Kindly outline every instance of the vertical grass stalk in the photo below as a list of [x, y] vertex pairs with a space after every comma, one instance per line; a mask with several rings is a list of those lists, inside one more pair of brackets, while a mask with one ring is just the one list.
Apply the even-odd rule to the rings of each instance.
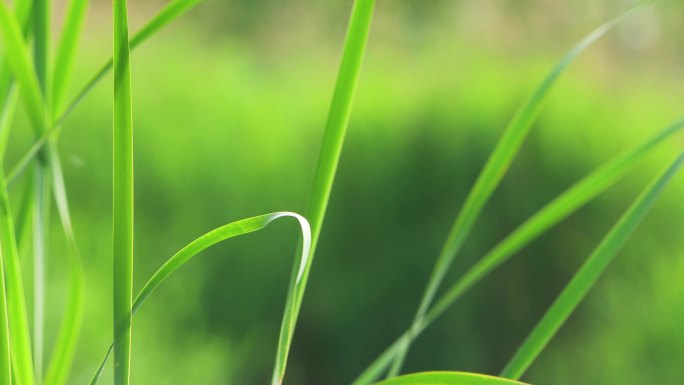
[[354, 96], [365, 51], [375, 4], [375, 0], [356, 0], [353, 7], [335, 88], [328, 116], [314, 178], [313, 186], [305, 216], [310, 221], [312, 232], [312, 243], [305, 267], [301, 274], [293, 269], [285, 310], [281, 327], [272, 380], [273, 385], [282, 384], [291, 343], [312, 263], [340, 157], [351, 112]]
[[113, 58], [114, 82], [113, 144], [113, 285], [114, 385], [128, 385], [130, 377], [130, 361], [132, 314], [133, 235], [133, 211], [134, 207], [133, 196], [133, 137], [131, 91], [127, 6], [126, 0], [113, 0], [114, 47]]

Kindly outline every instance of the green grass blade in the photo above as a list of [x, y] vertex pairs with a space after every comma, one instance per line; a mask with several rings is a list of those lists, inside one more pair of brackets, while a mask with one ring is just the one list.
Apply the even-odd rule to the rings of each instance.
[[60, 131], [62, 126], [60, 125], [51, 128], [45, 131], [34, 143], [11, 170], [7, 175], [7, 182], [8, 188], [12, 187], [17, 179], [26, 169], [34, 158], [42, 149], [44, 145], [48, 142], [52, 135]]
[[[602, 36], [628, 13], [631, 9], [614, 19], [602, 25], [593, 31], [572, 48], [561, 60], [517, 111], [493, 150], [460, 211], [435, 264], [414, 319], [412, 327], [417, 329], [424, 322], [424, 318], [446, 274], [488, 200], [499, 184], [521, 147], [541, 109], [549, 92], [556, 83], [559, 77], [575, 58]], [[400, 351], [388, 373], [388, 377], [397, 375], [400, 371], [412, 340], [411, 334], [405, 339]]]
[[502, 376], [509, 378], [520, 378], [581, 302], [603, 273], [619, 251], [649, 211], [667, 184], [684, 163], [684, 152], [656, 178], [639, 196], [636, 200], [623, 215], [573, 277], [519, 349], [503, 371]]
[[354, 385], [367, 385], [380, 376], [387, 367], [387, 356], [393, 356], [398, 352], [402, 342], [410, 334], [411, 338], [415, 338], [459, 299], [468, 290], [499, 266], [512, 257], [520, 250], [587, 203], [616, 183], [650, 155], [662, 144], [684, 129], [684, 118], [658, 132], [630, 150], [616, 157], [591, 173], [568, 189], [533, 215], [492, 249], [451, 286], [427, 313], [423, 321], [410, 329], [377, 359], [355, 380]]
[[356, 0], [352, 10], [336, 84], [327, 120], [314, 178], [313, 186], [305, 216], [310, 220], [312, 229], [312, 244], [306, 267], [301, 280], [293, 275], [279, 335], [278, 345], [272, 379], [272, 385], [281, 384], [284, 376], [290, 348], [317, 243], [320, 233], [340, 157], [351, 112], [353, 100], [366, 47], [376, 0]]
[[[230, 223], [213, 230], [199, 237], [184, 247], [169, 259], [147, 282], [134, 301], [131, 313], [136, 313], [149, 297], [167, 278], [200, 253], [210, 247], [225, 240], [261, 230], [277, 219], [288, 217], [295, 218], [299, 223], [302, 235], [302, 246], [300, 256], [293, 266], [297, 273], [298, 281], [300, 281], [307, 263], [311, 242], [311, 230], [309, 224], [305, 218], [295, 213], [289, 212], [277, 212], [244, 219]], [[112, 349], [111, 346], [100, 365], [90, 381], [90, 385], [95, 385], [99, 379]]]
[[512, 381], [508, 379], [473, 373], [459, 372], [424, 372], [420, 373], [410, 374], [390, 379], [375, 384], [378, 385], [523, 385], [523, 383], [516, 381]]
[[65, 385], [73, 362], [83, 317], [84, 301], [84, 276], [80, 253], [74, 234], [61, 164], [54, 139], [53, 138], [48, 148], [53, 184], [53, 191], [58, 212], [68, 246], [69, 286], [67, 297], [67, 303], [65, 307], [59, 332], [48, 367], [45, 379], [45, 385]]
[[35, 381], [38, 385], [42, 384], [42, 372], [44, 337], [45, 297], [47, 238], [49, 231], [50, 188], [49, 184], [50, 176], [49, 171], [43, 162], [37, 162], [33, 175], [35, 186], [33, 190], [34, 208], [34, 218], [32, 230], [33, 242], [33, 345]]
[[23, 37], [21, 29], [17, 20], [10, 10], [5, 2], [0, 2], [0, 37], [5, 46], [9, 63], [13, 73], [21, 88], [21, 94], [32, 124], [39, 134], [45, 126], [45, 106], [38, 77], [33, 68], [26, 42]]
[[[130, 41], [130, 49], [132, 50], [178, 17], [182, 15], [197, 4], [203, 0], [173, 0], [167, 4], [164, 8], [139, 31], [133, 37]], [[60, 125], [69, 114], [101, 79], [112, 69], [113, 59], [109, 59], [101, 68], [81, 90], [77, 94], [64, 110], [54, 121], [55, 125]]]
[[13, 371], [13, 375], [18, 385], [35, 385], [29, 327], [22, 275], [17, 248], [13, 221], [11, 213], [9, 198], [3, 173], [0, 171], [0, 249], [3, 256], [9, 323], [11, 332], [10, 336]]
[[0, 159], [4, 160], [5, 155], [15, 111], [18, 94], [17, 90], [12, 87], [8, 92], [7, 97], [4, 103], [4, 107], [0, 113]]
[[[72, 70], [79, 39], [82, 32], [83, 26], [88, 5], [88, 0], [70, 0], [68, 4], [62, 33], [60, 41], [58, 45], [53, 72], [52, 99], [52, 109], [53, 113], [62, 110], [67, 89], [67, 85], [71, 77]], [[50, 117], [54, 120], [55, 116]]]
[[134, 193], [133, 176], [133, 138], [132, 115], [130, 59], [128, 32], [127, 0], [114, 0], [113, 5], [113, 19], [114, 51], [113, 55], [114, 89], [113, 156], [113, 315], [114, 355], [114, 385], [128, 385], [130, 381], [130, 364], [132, 320], [131, 310], [133, 297], [132, 287], [133, 267], [134, 206], [133, 197]]
[[[5, 264], [3, 254], [4, 254], [3, 249], [0, 244], [0, 385], [12, 385], [12, 376], [10, 352], [10, 337], [9, 330], [8, 307], [7, 298], [5, 288], [5, 273], [4, 268]], [[0, 214], [0, 217], [11, 215], [8, 211]], [[6, 207], [0, 203], [0, 210]], [[0, 165], [3, 163], [0, 160]]]

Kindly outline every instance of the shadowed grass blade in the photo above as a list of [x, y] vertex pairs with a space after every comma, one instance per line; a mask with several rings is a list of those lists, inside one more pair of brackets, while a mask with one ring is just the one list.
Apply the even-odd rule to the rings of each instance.
[[[7, 300], [5, 288], [4, 254], [2, 245], [0, 245], [0, 385], [12, 385], [12, 375], [10, 353], [10, 339]], [[9, 211], [8, 212], [0, 213], [0, 217], [4, 217], [10, 215]], [[0, 203], [0, 210], [6, 207]], [[3, 163], [0, 159], [0, 165]]]
[[523, 385], [523, 383], [502, 378], [479, 374], [462, 372], [423, 372], [421, 373], [409, 374], [386, 380], [375, 384], [376, 385]]
[[676, 158], [674, 162], [645, 189], [623, 215], [573, 277], [519, 349], [503, 371], [502, 376], [509, 378], [520, 378], [553, 337], [584, 298], [649, 211], [667, 184], [684, 163], [684, 153]]
[[[448, 270], [488, 200], [498, 186], [521, 147], [530, 130], [532, 124], [539, 114], [547, 95], [563, 72], [577, 56], [603, 35], [634, 8], [630, 8], [619, 16], [595, 29], [568, 52], [517, 111], [487, 161], [476, 181], [459, 213], [435, 264], [412, 324], [412, 328], [417, 329], [424, 322], [424, 318]], [[407, 335], [395, 360], [388, 373], [388, 377], [396, 375], [400, 372], [406, 355], [412, 341], [411, 335]]]
[[130, 380], [130, 363], [132, 318], [131, 309], [132, 305], [133, 247], [134, 204], [133, 199], [134, 191], [133, 178], [133, 140], [132, 111], [128, 29], [127, 0], [113, 0], [113, 19], [114, 51], [113, 55], [114, 89], [113, 156], [113, 307], [114, 363], [114, 385], [128, 385]]
[[[277, 212], [240, 220], [224, 225], [201, 236], [184, 247], [170, 258], [147, 282], [133, 303], [132, 311], [134, 315], [154, 291], [160, 286], [162, 282], [186, 263], [206, 249], [218, 243], [231, 238], [261, 230], [277, 219], [287, 217], [295, 218], [298, 222], [302, 231], [301, 251], [300, 256], [293, 266], [293, 270], [297, 272], [297, 282], [300, 282], [306, 266], [311, 243], [311, 230], [309, 224], [305, 218], [295, 213], [289, 212]], [[90, 382], [90, 385], [96, 385], [112, 350], [111, 346]]]
[[464, 293], [524, 247], [536, 239], [548, 230], [613, 185], [650, 155], [663, 143], [684, 129], [684, 118], [654, 135], [632, 149], [615, 158], [597, 169], [575, 184], [532, 216], [492, 249], [451, 286], [426, 315], [423, 322], [410, 329], [400, 337], [354, 381], [353, 385], [367, 385], [380, 376], [388, 366], [388, 361], [398, 352], [403, 340], [407, 338], [415, 338], [460, 298]]
[[[58, 111], [61, 111], [63, 107], [63, 100], [66, 94], [67, 89], [67, 85], [71, 77], [75, 55], [82, 30], [88, 5], [88, 0], [70, 0], [68, 4], [62, 33], [60, 41], [58, 45], [53, 72], [52, 97], [52, 109], [53, 115]], [[55, 116], [50, 117], [53, 121]]]
[[72, 365], [77, 344], [83, 317], [84, 299], [84, 274], [80, 254], [75, 237], [72, 224], [61, 165], [53, 138], [48, 148], [49, 162], [53, 178], [53, 191], [58, 212], [68, 246], [69, 286], [67, 294], [67, 303], [65, 307], [59, 332], [48, 367], [45, 379], [45, 385], [65, 385]]
[[313, 186], [305, 216], [310, 220], [312, 229], [312, 244], [307, 264], [300, 281], [298, 276], [295, 282], [294, 270], [279, 336], [277, 353], [272, 378], [272, 385], [281, 384], [284, 377], [288, 356], [307, 282], [317, 243], [319, 237], [342, 149], [352, 107], [354, 96], [365, 51], [375, 4], [375, 0], [356, 0], [353, 7], [335, 88], [324, 133], [314, 178]]
[[11, 69], [21, 88], [21, 95], [28, 112], [29, 118], [37, 133], [45, 127], [45, 109], [44, 100], [41, 94], [40, 84], [33, 68], [26, 42], [23, 37], [20, 27], [15, 17], [8, 8], [7, 4], [4, 1], [0, 3], [0, 37], [5, 46], [5, 48]]
[[5, 270], [5, 278], [9, 324], [11, 332], [10, 336], [13, 371], [13, 376], [18, 385], [35, 385], [33, 367], [29, 327], [22, 275], [17, 248], [9, 199], [7, 192], [4, 174], [0, 171], [0, 252], [2, 253]]

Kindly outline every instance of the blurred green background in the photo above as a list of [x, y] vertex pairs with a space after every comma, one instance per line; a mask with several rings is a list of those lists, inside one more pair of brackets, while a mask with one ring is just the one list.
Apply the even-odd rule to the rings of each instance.
[[[561, 57], [579, 38], [626, 7], [626, 1], [477, 0], [379, 1], [346, 143], [295, 338], [286, 380], [288, 384], [347, 384], [409, 325], [434, 262], [468, 190], [513, 112]], [[133, 76], [136, 173], [136, 289], [176, 250], [202, 233], [233, 220], [277, 210], [304, 211], [352, 1], [208, 0], [133, 53]], [[672, 1], [638, 11], [578, 59], [558, 84], [521, 152], [486, 209], [446, 281], [452, 281], [530, 215], [592, 169], [684, 115], [684, 4]], [[167, 282], [137, 315], [134, 329], [133, 384], [261, 384], [268, 383], [297, 235], [295, 224], [282, 222], [257, 233], [213, 247]], [[679, 176], [586, 300], [523, 379], [536, 384], [672, 384], [682, 382], [684, 298], [684, 176]], [[684, 143], [681, 135], [620, 183], [537, 241], [477, 286], [415, 342], [404, 371], [461, 370], [497, 374], [570, 277], [638, 193]], [[87, 314], [71, 383], [86, 384], [111, 339], [111, 75], [92, 92], [67, 120], [60, 144], [77, 234], [87, 270]], [[91, 4], [73, 92], [91, 76], [111, 52], [110, 2], [102, 0]], [[54, 217], [47, 336], [54, 336], [59, 323], [65, 285], [64, 240]], [[31, 130], [14, 129], [6, 164], [10, 167], [31, 143]], [[139, 28], [163, 2], [130, 2], [131, 30]]]

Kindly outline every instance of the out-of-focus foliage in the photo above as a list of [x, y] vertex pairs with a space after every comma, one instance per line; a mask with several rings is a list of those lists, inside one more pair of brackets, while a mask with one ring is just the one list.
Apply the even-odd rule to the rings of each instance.
[[[290, 384], [346, 384], [408, 326], [435, 258], [465, 195], [515, 108], [576, 39], [624, 8], [624, 1], [482, 1], [401, 1], [379, 2], [344, 153], [290, 357]], [[330, 98], [350, 1], [208, 1], [134, 53], [132, 65], [136, 164], [136, 290], [167, 258], [193, 238], [228, 221], [276, 210], [303, 211]], [[575, 63], [555, 90], [522, 151], [476, 227], [447, 281], [451, 281], [533, 212], [599, 164], [683, 115], [684, 80], [684, 8], [676, 2], [664, 2], [656, 8], [640, 11]], [[291, 259], [296, 247], [294, 229], [274, 223], [271, 233], [251, 235], [215, 248], [166, 282], [137, 316], [131, 377], [135, 383], [265, 384], [270, 373]], [[677, 383], [684, 354], [684, 335], [679, 324], [684, 315], [683, 178], [678, 177], [604, 277], [524, 379], [537, 384], [620, 384]], [[623, 182], [531, 246], [479, 285], [419, 339], [409, 355], [405, 371], [450, 370], [497, 373], [596, 243], [684, 139], [678, 139]], [[111, 340], [109, 299], [111, 295], [111, 77], [96, 88], [66, 122], [60, 142], [75, 229], [82, 250], [87, 280], [86, 319], [71, 383], [85, 383]], [[110, 53], [109, 2], [95, 2], [88, 15], [84, 56], [77, 63], [77, 80], [86, 81]], [[66, 267], [53, 260], [49, 265], [48, 310], [61, 308]], [[25, 114], [20, 114], [5, 164], [9, 168], [29, 145], [32, 135]], [[158, 4], [130, 3], [131, 30], [151, 15]], [[58, 311], [49, 312], [46, 336], [55, 335]], [[66, 250], [55, 221], [52, 241], [55, 251]]]

